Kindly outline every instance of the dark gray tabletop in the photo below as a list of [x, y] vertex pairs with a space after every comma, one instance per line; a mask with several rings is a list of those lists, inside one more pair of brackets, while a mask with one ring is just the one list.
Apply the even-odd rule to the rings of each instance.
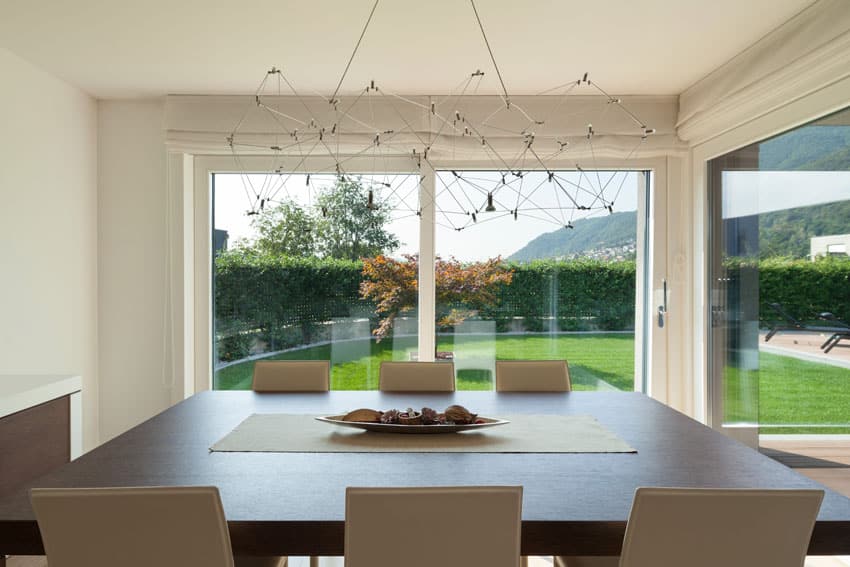
[[[35, 481], [31, 486], [78, 486], [209, 485], [219, 486], [236, 554], [342, 555], [344, 531], [344, 493], [346, 486], [517, 485], [524, 486], [522, 548], [524, 555], [611, 555], [619, 551], [634, 491], [640, 486], [783, 488], [824, 488], [780, 464], [643, 395], [625, 392], [576, 392], [565, 394], [462, 392], [451, 394], [427, 394], [336, 391], [316, 394], [264, 394], [218, 391], [201, 393], [169, 409], [67, 465]], [[429, 406], [440, 410], [453, 403], [463, 404], [474, 412], [496, 417], [513, 413], [590, 414], [638, 450], [635, 454], [311, 453], [211, 453], [208, 448], [252, 413], [284, 413], [335, 414], [362, 407], [381, 409]], [[38, 554], [43, 550], [25, 489], [0, 500], [0, 554]], [[850, 554], [850, 500], [827, 489], [810, 548], [810, 555]], [[446, 517], [434, 521], [474, 522], [474, 513], [446, 510]]]

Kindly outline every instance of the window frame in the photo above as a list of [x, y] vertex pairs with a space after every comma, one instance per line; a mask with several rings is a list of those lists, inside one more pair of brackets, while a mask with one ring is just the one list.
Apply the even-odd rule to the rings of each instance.
[[[191, 211], [184, 210], [184, 240], [190, 244], [184, 245], [185, 266], [193, 273], [185, 275], [187, 293], [191, 290], [184, 312], [187, 328], [185, 334], [186, 368], [193, 368], [184, 383], [184, 396], [212, 388], [213, 382], [212, 212], [211, 177], [213, 173], [240, 173], [231, 155], [191, 155], [183, 164], [184, 205], [191, 206]], [[635, 338], [637, 346], [635, 360], [635, 390], [663, 399], [667, 376], [658, 372], [665, 367], [666, 346], [661, 329], [652, 324], [652, 290], [658, 289], [666, 271], [666, 223], [655, 221], [659, 214], [666, 214], [666, 202], [668, 157], [609, 159], [599, 158], [593, 169], [651, 172], [653, 179], [652, 190], [641, 189], [638, 198], [638, 250], [646, 250], [645, 258], [637, 257], [643, 270], [637, 280]], [[420, 191], [423, 207], [420, 225], [420, 281], [418, 313], [419, 351], [432, 356], [436, 345], [434, 286], [435, 233], [433, 202], [436, 170], [493, 170], [493, 163], [483, 161], [436, 159], [417, 168], [408, 156], [381, 158], [381, 173], [419, 173], [423, 179]], [[370, 157], [355, 157], [346, 161], [346, 172], [354, 174], [375, 173], [376, 162]], [[270, 163], [269, 156], [244, 156], [239, 158], [246, 170], [267, 171]], [[301, 165], [305, 170], [322, 171], [334, 167], [330, 157], [310, 157]], [[575, 159], [552, 161], [550, 169], [575, 170]], [[649, 243], [642, 243], [641, 238], [648, 238]]]
[[826, 87], [793, 100], [782, 106], [728, 131], [723, 132], [691, 148], [691, 185], [694, 191], [693, 255], [694, 287], [693, 318], [694, 322], [693, 359], [695, 418], [751, 446], [758, 446], [758, 428], [731, 428], [723, 426], [722, 382], [709, 374], [711, 319], [709, 311], [711, 287], [709, 266], [711, 239], [710, 230], [711, 223], [709, 201], [709, 162], [713, 159], [796, 128], [850, 106], [850, 77], [846, 77]]

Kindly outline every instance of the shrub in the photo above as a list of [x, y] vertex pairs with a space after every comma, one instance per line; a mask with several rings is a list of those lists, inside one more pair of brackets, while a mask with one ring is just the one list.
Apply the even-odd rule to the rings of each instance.
[[237, 333], [223, 337], [218, 340], [218, 360], [228, 362], [242, 359], [248, 356], [250, 352], [250, 348], [253, 343], [253, 339], [251, 335], [246, 333]]
[[[546, 260], [524, 264], [487, 262], [473, 269], [453, 261], [443, 262], [446, 285], [438, 290], [440, 323], [448, 327], [463, 320], [458, 314], [477, 312], [477, 318], [496, 320], [496, 331], [522, 330], [533, 332], [548, 331], [553, 324], [562, 330], [628, 330], [634, 327], [635, 262], [607, 263], [587, 260], [571, 261]], [[255, 334], [274, 350], [310, 343], [327, 338], [328, 328], [323, 323], [337, 317], [368, 317], [373, 329], [381, 327], [374, 302], [360, 298], [364, 264], [359, 261], [261, 256], [242, 250], [224, 252], [216, 259], [215, 302], [217, 333], [224, 338], [219, 341], [219, 354], [230, 357], [246, 353], [251, 343], [237, 337]], [[406, 270], [400, 277], [406, 282], [415, 271]], [[467, 287], [473, 291], [465, 296]]]
[[628, 330], [634, 327], [635, 284], [636, 266], [634, 261], [610, 263], [591, 260], [557, 261], [550, 260], [540, 260], [525, 264], [508, 264], [515, 274], [511, 284], [502, 288], [498, 302], [495, 307], [482, 311], [483, 316], [497, 320], [517, 316], [524, 317], [524, 330], [537, 332], [548, 329], [551, 318], [556, 317], [558, 328], [565, 330]]
[[[499, 290], [511, 284], [513, 272], [505, 267], [500, 258], [493, 258], [482, 262], [462, 263], [453, 258], [446, 260], [437, 257], [435, 264], [435, 296], [438, 328], [444, 331], [475, 315], [481, 310], [497, 304]], [[376, 313], [382, 318], [374, 333], [379, 341], [389, 334], [395, 318], [401, 313], [412, 310], [418, 302], [418, 256], [406, 255], [403, 262], [380, 255], [374, 258], [363, 258], [363, 280], [360, 286], [361, 297], [376, 302]]]
[[758, 262], [735, 258], [725, 261], [726, 276], [732, 280], [732, 286], [743, 277], [745, 269], [752, 271], [751, 276], [757, 276], [759, 289], [759, 318], [765, 323], [778, 320], [778, 316], [768, 305], [772, 303], [780, 303], [785, 311], [796, 318], [805, 321], [815, 320], [821, 312], [831, 312], [839, 319], [846, 321], [850, 320], [850, 263], [847, 259], [826, 257], [813, 262], [808, 260], [781, 258], [764, 259]]

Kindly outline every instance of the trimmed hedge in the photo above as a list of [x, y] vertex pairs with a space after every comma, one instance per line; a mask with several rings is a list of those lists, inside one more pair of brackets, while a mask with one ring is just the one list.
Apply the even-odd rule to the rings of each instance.
[[760, 318], [763, 322], [777, 321], [778, 315], [769, 307], [769, 303], [780, 303], [786, 312], [801, 321], [815, 321], [821, 312], [831, 312], [836, 318], [850, 323], [850, 262], [846, 259], [825, 257], [813, 262], [808, 260], [776, 258], [761, 260], [759, 263], [734, 259], [727, 262], [728, 275], [734, 281], [744, 275], [737, 270], [758, 270]]
[[218, 360], [233, 360], [229, 353], [240, 351], [231, 347], [234, 342], [242, 345], [245, 341], [233, 341], [230, 336], [259, 333], [257, 338], [267, 344], [267, 350], [276, 350], [320, 340], [318, 324], [334, 318], [373, 313], [374, 307], [359, 300], [358, 293], [361, 266], [360, 262], [341, 260], [322, 260], [315, 258], [297, 258], [223, 254], [215, 260], [215, 309], [218, 356]]
[[[220, 360], [233, 360], [245, 355], [246, 347], [245, 336], [249, 334], [266, 343], [266, 350], [274, 350], [325, 339], [323, 323], [334, 318], [362, 317], [371, 319], [373, 328], [377, 325], [374, 303], [359, 298], [362, 263], [355, 261], [253, 256], [249, 254], [227, 253], [216, 259], [215, 306], [218, 356]], [[514, 272], [513, 283], [499, 288], [497, 305], [480, 311], [482, 318], [496, 320], [498, 330], [631, 330], [634, 325], [635, 262], [607, 263], [592, 261], [539, 261], [528, 264], [508, 264]]]
[[498, 330], [507, 330], [515, 317], [522, 317], [525, 331], [562, 330], [632, 330], [634, 326], [636, 266], [634, 261], [610, 263], [590, 260], [560, 261], [539, 260], [526, 264], [507, 264], [514, 272], [513, 283], [500, 289], [498, 305], [482, 311], [481, 315], [487, 319], [496, 319]]
[[[325, 322], [334, 318], [359, 317], [371, 319], [373, 329], [377, 322], [373, 304], [359, 298], [362, 264], [358, 261], [259, 257], [227, 253], [216, 259], [215, 311], [220, 361], [243, 357], [247, 348], [246, 334], [266, 343], [264, 350], [275, 350], [327, 339]], [[630, 330], [634, 328], [636, 266], [634, 261], [607, 263], [589, 260], [563, 261], [544, 260], [525, 264], [507, 264], [514, 272], [512, 283], [498, 290], [498, 304], [480, 311], [481, 318], [496, 320], [498, 331], [599, 330]], [[757, 263], [734, 260], [727, 262], [728, 275], [733, 281], [748, 272], [748, 277], [757, 277], [760, 289], [760, 318], [766, 322], [777, 320], [767, 304], [780, 302], [789, 314], [802, 319], [814, 319], [820, 312], [829, 311], [844, 321], [850, 320], [850, 261], [828, 258], [818, 261], [771, 259]]]

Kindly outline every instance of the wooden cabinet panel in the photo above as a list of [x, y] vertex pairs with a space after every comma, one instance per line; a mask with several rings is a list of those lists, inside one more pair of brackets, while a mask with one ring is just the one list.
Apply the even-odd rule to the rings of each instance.
[[70, 460], [70, 396], [65, 396], [18, 412], [0, 419], [0, 497], [16, 487], [46, 473]]

